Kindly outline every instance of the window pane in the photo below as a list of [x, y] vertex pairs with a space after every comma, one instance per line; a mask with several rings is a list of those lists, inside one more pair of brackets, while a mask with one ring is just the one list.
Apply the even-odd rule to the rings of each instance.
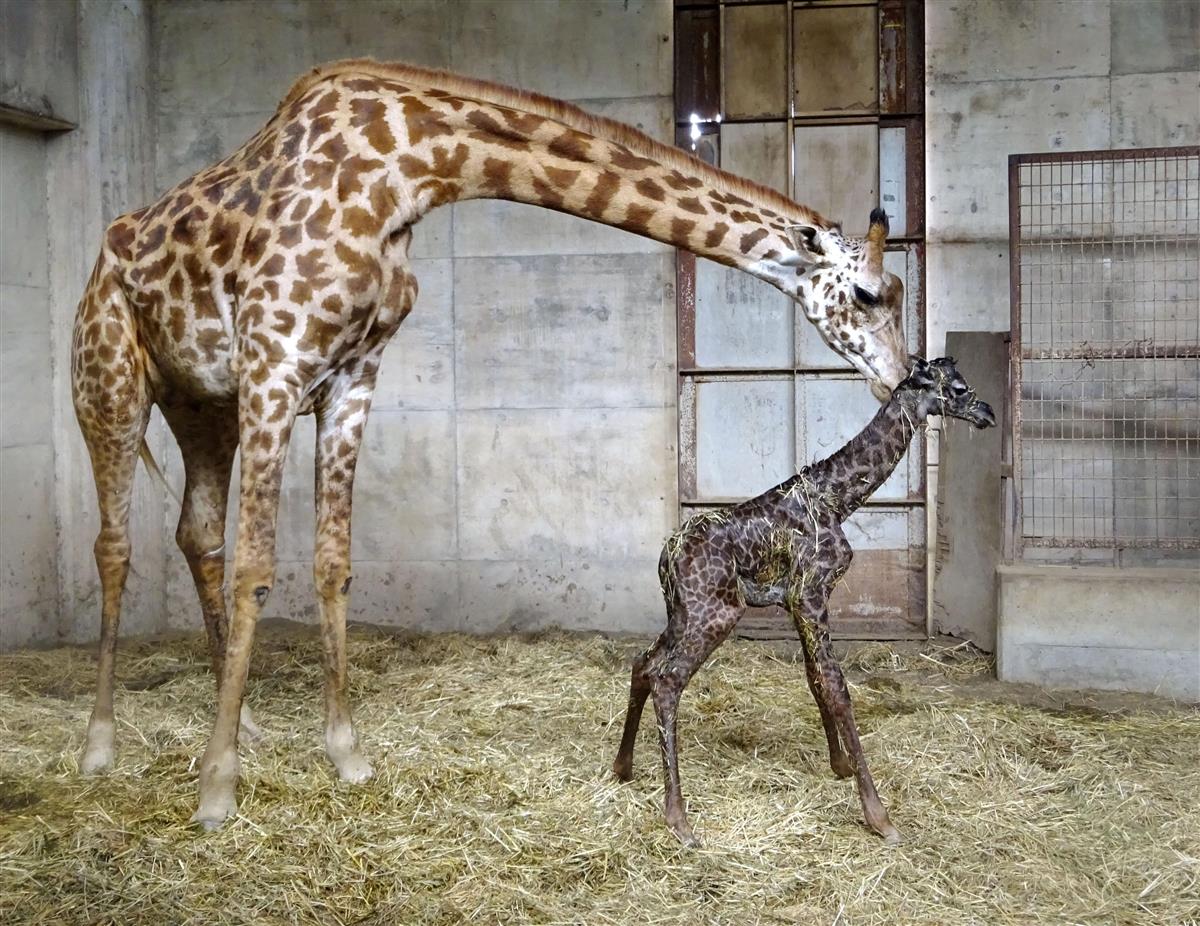
[[795, 130], [796, 200], [815, 209], [828, 219], [842, 222], [848, 234], [866, 234], [870, 212], [878, 204], [878, 131], [876, 125], [840, 125], [836, 126], [801, 126]]
[[696, 393], [697, 487], [700, 498], [751, 497], [789, 478], [794, 472], [794, 438], [793, 385], [789, 378], [776, 380], [728, 380], [698, 383]]
[[721, 167], [737, 175], [760, 183], [788, 195], [788, 143], [786, 123], [766, 123], [727, 124], [722, 127], [721, 138]]
[[794, 109], [797, 114], [825, 112], [876, 112], [878, 94], [877, 9], [873, 7], [804, 8], [796, 10], [794, 16]]
[[782, 5], [726, 7], [724, 21], [725, 35], [723, 44], [725, 111], [726, 117], [739, 118], [785, 115], [787, 98], [786, 77], [786, 7]]
[[792, 368], [792, 300], [776, 288], [740, 270], [727, 267], [705, 259], [696, 259], [695, 344], [697, 366], [708, 368]]

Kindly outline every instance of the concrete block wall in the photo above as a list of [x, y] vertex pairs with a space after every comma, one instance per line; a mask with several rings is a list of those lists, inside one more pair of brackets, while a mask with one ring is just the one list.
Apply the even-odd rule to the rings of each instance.
[[51, 337], [47, 230], [46, 141], [36, 129], [0, 124], [0, 526], [0, 647], [6, 648], [53, 641], [57, 634], [57, 591], [53, 415], [52, 406]]
[[1196, 107], [1200, 86], [1200, 5], [1168, 0], [931, 0], [926, 5], [926, 144], [928, 272], [927, 329], [931, 356], [942, 353], [948, 330], [1005, 330], [1009, 329], [1007, 159], [1013, 153], [1179, 145], [1200, 143]]
[[1005, 681], [1028, 682], [1063, 688], [1096, 688], [1143, 691], [1188, 701], [1200, 701], [1200, 575], [1193, 569], [1114, 569], [1020, 564], [999, 567], [998, 677]]
[[[416, 231], [412, 255], [421, 290], [417, 304], [386, 352], [355, 484], [353, 618], [398, 626], [479, 631], [550, 626], [649, 631], [662, 622], [656, 574], [658, 546], [673, 526], [676, 504], [673, 252], [653, 242], [547, 210], [499, 202], [472, 202], [434, 212]], [[230, 4], [177, 0], [156, 6], [154, 29], [157, 65], [155, 186], [161, 191], [232, 150], [268, 119], [290, 82], [307, 67], [331, 59], [363, 55], [443, 67], [565, 98], [670, 141], [672, 88], [671, 3], [667, 0], [579, 0], [538, 4], [535, 29], [528, 4], [491, 0], [463, 3], [400, 0], [337, 5], [303, 0]], [[311, 580], [313, 421], [305, 419], [293, 437], [278, 530], [279, 576], [267, 616], [317, 619]], [[186, 564], [168, 548], [165, 610], [171, 627], [197, 627], [199, 614]], [[183, 484], [177, 450], [168, 446], [168, 476]], [[210, 54], [214, 35], [237, 37], [219, 58]], [[165, 546], [173, 547], [171, 517], [162, 526]], [[227, 549], [231, 551], [236, 504], [231, 502]]]

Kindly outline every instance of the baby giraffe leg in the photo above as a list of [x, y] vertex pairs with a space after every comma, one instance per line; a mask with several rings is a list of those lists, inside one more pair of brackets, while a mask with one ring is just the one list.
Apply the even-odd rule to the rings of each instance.
[[848, 778], [854, 774], [853, 767], [842, 748], [837, 723], [827, 690], [823, 686], [815, 655], [817, 645], [815, 624], [808, 622], [797, 612], [793, 612], [792, 617], [799, 633], [804, 654], [807, 682], [819, 710], [828, 745], [830, 764], [835, 775], [839, 778]]
[[827, 692], [842, 740], [845, 744], [856, 780], [865, 818], [869, 827], [883, 837], [888, 844], [898, 844], [901, 840], [901, 834], [892, 824], [874, 786], [860, 742], [844, 677], [834, 657], [827, 627], [827, 614], [822, 608], [818, 620], [816, 656], [819, 667], [820, 685]]
[[632, 779], [633, 753], [638, 729], [645, 702], [653, 687], [647, 668], [650, 660], [663, 644], [665, 633], [647, 650], [635, 657], [631, 673], [631, 685], [626, 718], [621, 742], [616, 759], [613, 764], [613, 771], [619, 780], [628, 781]]
[[688, 607], [680, 605], [684, 618], [682, 632], [670, 650], [659, 654], [651, 661], [652, 695], [659, 726], [665, 782], [665, 812], [668, 826], [685, 846], [692, 847], [700, 845], [687, 818], [680, 783], [676, 727], [677, 711], [680, 696], [693, 675], [733, 629], [744, 610], [739, 604], [716, 601], [707, 601]]

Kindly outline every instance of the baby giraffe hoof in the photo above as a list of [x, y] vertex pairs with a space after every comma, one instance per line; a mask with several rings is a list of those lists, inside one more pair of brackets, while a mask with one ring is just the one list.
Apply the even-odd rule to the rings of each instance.
[[853, 777], [854, 771], [850, 763], [848, 758], [843, 756], [838, 759], [831, 760], [831, 765], [834, 775], [839, 779], [845, 779]]
[[684, 821], [668, 821], [669, 828], [685, 848], [699, 848], [701, 844], [700, 840], [696, 837], [689, 822]]
[[882, 837], [886, 845], [891, 846], [895, 846], [902, 843], [903, 839], [900, 833], [891, 823], [885, 814], [881, 819], [871, 820], [867, 820], [868, 826], [880, 836]]
[[191, 822], [199, 823], [206, 832], [211, 832], [220, 828], [228, 818], [232, 817], [236, 812], [236, 804], [231, 801], [227, 803], [223, 802], [211, 802], [200, 807], [191, 818]]
[[235, 752], [231, 751], [210, 760], [207, 752], [201, 760], [199, 782], [199, 805], [190, 822], [198, 823], [207, 831], [211, 831], [222, 825], [225, 820], [235, 815], [237, 811], [236, 789], [241, 765]]
[[622, 782], [628, 782], [632, 780], [633, 774], [632, 761], [618, 758], [613, 764], [612, 770], [617, 779]]

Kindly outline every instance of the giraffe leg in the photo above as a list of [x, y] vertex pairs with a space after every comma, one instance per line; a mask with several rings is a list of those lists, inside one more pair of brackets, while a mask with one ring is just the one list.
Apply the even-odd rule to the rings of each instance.
[[[223, 673], [228, 627], [228, 617], [225, 599], [225, 529], [230, 475], [238, 439], [236, 407], [218, 407], [198, 412], [190, 408], [163, 404], [162, 410], [180, 448], [185, 469], [186, 481], [176, 536], [176, 541], [188, 564], [201, 606], [215, 682], [218, 690]], [[248, 706], [242, 703], [239, 724], [239, 741], [252, 744], [263, 735]]]
[[855, 776], [866, 822], [870, 828], [883, 837], [888, 844], [898, 844], [901, 840], [901, 834], [892, 824], [877, 792], [862, 749], [850, 701], [849, 693], [841, 670], [834, 657], [827, 627], [827, 616], [822, 608], [817, 622], [816, 660], [819, 667], [820, 685], [827, 694], [843, 742], [849, 755], [849, 762]]
[[239, 405], [239, 440], [241, 452], [241, 476], [232, 617], [213, 730], [199, 765], [199, 807], [191, 819], [212, 830], [237, 811], [236, 788], [240, 770], [237, 748], [237, 733], [255, 626], [272, 588], [275, 575], [275, 530], [284, 461], [301, 394], [294, 377], [265, 369], [263, 361], [244, 363]]
[[374, 367], [357, 375], [347, 389], [332, 388], [339, 397], [317, 406], [316, 469], [316, 530], [314, 556], [314, 578], [319, 600], [324, 658], [326, 721], [325, 736], [326, 752], [342, 780], [359, 783], [372, 778], [373, 769], [359, 749], [347, 693], [346, 618], [351, 580], [351, 505], [354, 473], [374, 383]]
[[[89, 722], [79, 770], [87, 774], [109, 769], [114, 759], [113, 691], [115, 680], [115, 656], [123, 590], [128, 576], [131, 548], [128, 525], [138, 453], [149, 418], [150, 403], [139, 362], [137, 347], [124, 306], [105, 301], [98, 294], [114, 271], [106, 271], [103, 255], [77, 318], [73, 351], [73, 396], [76, 415], [90, 455], [97, 493], [101, 527], [93, 548], [101, 586], [101, 622], [96, 699]], [[111, 349], [105, 372], [111, 379], [106, 386], [98, 375], [88, 375], [89, 355], [95, 352], [89, 344], [99, 344]], [[121, 333], [114, 338], [111, 333], [115, 329]], [[111, 286], [119, 294], [119, 283]]]
[[[632, 668], [630, 693], [622, 738], [616, 759], [613, 764], [613, 771], [619, 780], [628, 782], [632, 778], [634, 746], [645, 702], [651, 692], [653, 685], [647, 669], [650, 660], [664, 644], [665, 632], [650, 648], [635, 657]], [[669, 605], [668, 624], [671, 620]]]
[[807, 682], [819, 710], [828, 745], [830, 764], [835, 776], [839, 778], [847, 778], [853, 776], [855, 770], [842, 749], [836, 718], [826, 690], [823, 686], [815, 655], [817, 646], [816, 625], [805, 620], [798, 612], [793, 610], [792, 617], [800, 636], [805, 660]]
[[690, 679], [721, 642], [729, 635], [745, 609], [736, 603], [707, 601], [697, 606], [680, 603], [686, 614], [683, 632], [674, 644], [650, 660], [649, 673], [652, 679], [652, 696], [659, 728], [665, 783], [665, 813], [668, 826], [686, 847], [699, 846], [687, 816], [680, 783], [676, 726], [678, 702]]

